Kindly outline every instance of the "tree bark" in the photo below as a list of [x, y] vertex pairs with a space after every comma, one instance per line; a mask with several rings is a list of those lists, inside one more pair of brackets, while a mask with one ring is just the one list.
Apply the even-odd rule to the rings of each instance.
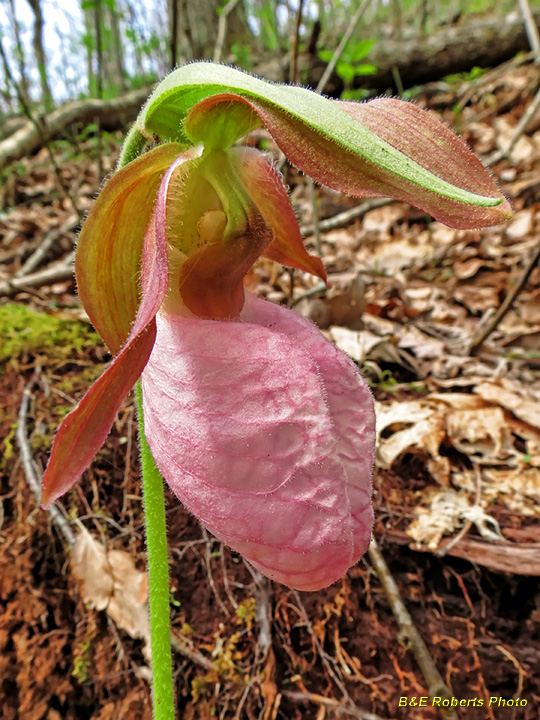
[[103, 96], [103, 49], [102, 34], [103, 24], [102, 5], [101, 0], [95, 0], [94, 7], [94, 26], [96, 42], [96, 55], [97, 59], [96, 78], [96, 88], [97, 96], [100, 100]]
[[40, 0], [27, 0], [34, 14], [33, 41], [34, 54], [37, 65], [40, 78], [41, 92], [41, 98], [46, 111], [51, 111], [53, 106], [53, 99], [48, 80], [47, 67], [47, 63], [43, 45], [43, 18]]
[[177, 0], [168, 0], [167, 7], [168, 7], [169, 29], [169, 40], [170, 62], [170, 66], [171, 70], [174, 70], [178, 61], [178, 19], [179, 9]]
[[9, 12], [10, 20], [15, 41], [15, 53], [14, 53], [17, 63], [20, 77], [19, 84], [19, 92], [22, 97], [24, 102], [28, 103], [29, 99], [29, 92], [27, 72], [24, 52], [20, 36], [20, 27], [15, 12], [14, 0], [8, 0], [7, 6]]
[[[359, 87], [367, 85], [383, 91], [394, 86], [392, 67], [397, 67], [405, 88], [439, 79], [445, 75], [469, 71], [474, 66], [487, 68], [495, 66], [510, 59], [518, 53], [529, 49], [528, 39], [521, 16], [517, 13], [510, 13], [506, 17], [461, 21], [457, 25], [446, 26], [424, 38], [415, 37], [401, 40], [382, 40], [376, 44], [366, 60], [377, 65], [378, 71], [374, 78], [357, 78], [355, 85]], [[535, 18], [537, 26], [540, 22], [540, 12], [536, 11]]]
[[95, 74], [93, 65], [94, 45], [92, 15], [92, 11], [85, 7], [83, 10], [85, 29], [85, 36], [86, 58], [87, 69], [88, 91], [91, 96], [95, 94], [96, 84]]
[[126, 90], [126, 80], [124, 67], [123, 44], [120, 32], [118, 12], [115, 4], [114, 6], [107, 5], [108, 15], [110, 23], [113, 45], [111, 49], [114, 61], [115, 72], [119, 89], [123, 94]]

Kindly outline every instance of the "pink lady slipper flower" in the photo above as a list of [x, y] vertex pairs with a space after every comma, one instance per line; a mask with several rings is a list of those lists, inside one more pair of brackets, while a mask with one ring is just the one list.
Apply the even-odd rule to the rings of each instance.
[[[119, 408], [137, 379], [141, 376], [145, 434], [158, 468], [177, 497], [210, 531], [271, 578], [302, 590], [315, 590], [335, 582], [368, 548], [372, 524], [371, 476], [374, 454], [374, 412], [371, 394], [352, 362], [324, 338], [313, 325], [290, 311], [255, 298], [244, 290], [242, 278], [260, 255], [326, 278], [321, 261], [305, 252], [291, 203], [279, 176], [260, 152], [233, 144], [256, 127], [264, 124], [289, 160], [320, 183], [355, 196], [391, 196], [413, 204], [454, 228], [497, 224], [508, 218], [511, 208], [477, 158], [434, 116], [405, 101], [382, 98], [363, 104], [330, 100], [302, 88], [273, 85], [228, 67], [200, 61], [177, 69], [154, 90], [127, 139], [122, 161], [131, 160], [111, 178], [96, 201], [81, 232], [76, 255], [76, 275], [81, 302], [115, 359], [59, 427], [43, 482], [43, 506], [47, 506], [73, 486], [105, 440]], [[148, 139], [164, 143], [138, 157]]]

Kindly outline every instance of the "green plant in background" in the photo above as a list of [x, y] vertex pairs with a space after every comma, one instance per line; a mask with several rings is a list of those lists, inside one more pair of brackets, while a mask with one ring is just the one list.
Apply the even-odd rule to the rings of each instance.
[[[344, 99], [362, 99], [365, 95], [365, 90], [355, 90], [352, 86], [355, 78], [361, 76], [366, 76], [375, 74], [377, 70], [377, 66], [371, 63], [360, 63], [369, 54], [375, 43], [375, 39], [365, 39], [354, 43], [350, 43], [344, 50], [336, 66], [336, 74], [344, 81], [345, 89], [340, 96]], [[334, 50], [320, 50], [318, 53], [319, 57], [326, 63], [330, 62], [334, 54]]]
[[241, 45], [237, 43], [233, 43], [231, 47], [231, 54], [235, 65], [239, 67], [244, 69], [249, 70], [251, 66], [251, 51], [249, 45]]
[[258, 20], [260, 28], [260, 36], [264, 49], [274, 52], [279, 49], [280, 43], [279, 37], [276, 28], [276, 20], [271, 2], [267, 2], [259, 8], [253, 10], [254, 17]]

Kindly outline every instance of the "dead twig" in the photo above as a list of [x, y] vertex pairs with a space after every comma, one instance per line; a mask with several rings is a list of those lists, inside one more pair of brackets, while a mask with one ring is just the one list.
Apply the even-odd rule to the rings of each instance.
[[371, 0], [365, 0], [361, 4], [352, 18], [340, 42], [324, 72], [316, 88], [316, 92], [322, 93], [339, 60], [357, 25], [366, 10], [370, 4]]
[[[416, 627], [402, 599], [396, 582], [391, 574], [387, 564], [379, 549], [376, 541], [373, 537], [368, 552], [393, 613], [399, 628], [398, 639], [402, 646], [412, 651], [421, 670], [428, 687], [428, 692], [431, 698], [440, 697], [447, 699], [452, 699], [453, 695], [441, 676], [422, 637]], [[454, 710], [445, 709], [443, 716], [449, 720], [458, 720]]]
[[508, 156], [537, 113], [540, 107], [540, 87], [536, 93], [532, 101], [518, 123], [506, 148], [493, 152], [485, 161], [484, 165], [491, 166]]
[[[332, 73], [357, 25], [365, 11], [370, 4], [370, 0], [365, 0], [357, 10], [353, 17], [323, 74], [315, 90], [318, 93], [322, 93]], [[286, 155], [282, 155], [277, 165], [278, 172], [282, 171], [284, 165], [287, 161]]]
[[320, 640], [314, 630], [310, 619], [297, 591], [293, 590], [293, 594], [304, 621], [316, 647], [321, 660], [329, 675], [334, 681], [341, 692], [344, 699], [350, 706], [356, 708], [349, 695], [346, 688], [332, 666], [333, 664], [337, 664], [334, 659], [329, 656], [325, 651]]
[[[465, 537], [473, 525], [472, 520], [467, 520], [460, 531], [444, 545], [439, 547], [435, 553], [436, 557], [443, 557]], [[477, 463], [473, 463], [476, 483], [476, 494], [475, 503], [476, 507], [480, 506], [482, 490], [482, 480], [480, 467]]]
[[523, 16], [526, 31], [529, 42], [535, 58], [536, 62], [540, 62], [540, 38], [537, 26], [529, 5], [528, 0], [518, 0], [521, 12]]
[[[371, 210], [389, 205], [397, 201], [389, 198], [375, 198], [363, 202], [358, 206], [337, 214], [318, 223], [318, 227], [321, 232], [325, 232], [334, 229], [346, 226], [353, 220], [361, 217]], [[315, 235], [315, 224], [302, 226], [300, 229], [303, 237], [307, 237]]]
[[73, 251], [60, 262], [53, 264], [41, 271], [5, 281], [0, 282], [0, 296], [11, 296], [27, 288], [38, 287], [70, 279], [73, 277], [73, 262], [75, 254]]
[[173, 649], [181, 655], [189, 659], [195, 664], [200, 666], [206, 670], [211, 671], [215, 669], [214, 663], [199, 652], [199, 651], [189, 647], [183, 642], [173, 633], [171, 633], [171, 645]]
[[300, 692], [283, 690], [282, 695], [291, 701], [302, 704], [314, 703], [332, 709], [338, 715], [345, 715], [354, 717], [360, 720], [383, 720], [379, 716], [367, 711], [363, 711], [358, 708], [345, 705], [334, 699], [325, 697], [314, 693], [304, 692]]
[[58, 239], [75, 229], [80, 223], [79, 217], [71, 217], [64, 225], [47, 233], [44, 239], [32, 254], [15, 274], [14, 278], [20, 278], [28, 275], [40, 265], [45, 258], [48, 252]]
[[205, 558], [206, 570], [209, 584], [219, 605], [226, 616], [230, 616], [230, 612], [223, 602], [217, 590], [213, 576], [211, 565], [211, 545], [215, 539], [209, 536], [204, 526], [201, 526], [202, 535], [205, 541]]
[[257, 652], [263, 662], [264, 661], [272, 644], [272, 634], [271, 627], [272, 623], [271, 614], [271, 587], [269, 581], [258, 571], [253, 569], [253, 575], [255, 582], [256, 618], [259, 628], [259, 632], [257, 642]]
[[317, 255], [320, 257], [322, 256], [322, 249], [320, 229], [319, 219], [318, 214], [319, 212], [315, 186], [313, 179], [308, 176], [308, 184], [312, 208], [313, 224], [313, 233], [315, 237], [315, 243]]
[[295, 22], [295, 30], [293, 38], [292, 47], [291, 62], [289, 70], [289, 81], [292, 85], [298, 81], [298, 63], [299, 41], [300, 27], [302, 19], [303, 7], [304, 0], [299, 0]]
[[538, 245], [533, 251], [519, 279], [510, 290], [499, 308], [490, 320], [473, 339], [469, 347], [469, 354], [475, 354], [488, 337], [496, 328], [511, 308], [515, 300], [527, 282], [534, 268], [540, 259], [540, 241]]
[[[20, 456], [27, 482], [38, 504], [41, 502], [41, 484], [36, 471], [27, 435], [27, 430], [26, 426], [29, 407], [32, 399], [32, 389], [38, 378], [41, 370], [37, 368], [32, 378], [23, 390], [23, 394], [18, 416], [18, 420], [16, 432], [16, 436], [20, 451]], [[75, 546], [75, 536], [68, 522], [56, 504], [47, 509], [51, 520], [70, 547]]]

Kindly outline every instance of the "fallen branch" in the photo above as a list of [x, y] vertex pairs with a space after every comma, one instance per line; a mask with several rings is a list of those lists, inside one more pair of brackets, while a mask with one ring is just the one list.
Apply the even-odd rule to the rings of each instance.
[[148, 96], [151, 88], [143, 88], [111, 100], [89, 99], [71, 102], [45, 116], [40, 119], [41, 133], [33, 122], [28, 120], [14, 133], [0, 143], [0, 170], [12, 162], [26, 156], [41, 147], [44, 141], [48, 141], [65, 130], [73, 122], [88, 123], [99, 121], [102, 128], [122, 127], [135, 118], [142, 104]]
[[32, 254], [15, 274], [14, 278], [19, 278], [27, 276], [40, 265], [45, 258], [48, 252], [58, 239], [69, 233], [79, 225], [80, 221], [78, 217], [73, 217], [60, 228], [55, 229], [48, 233], [40, 244]]
[[[428, 687], [428, 692], [431, 698], [438, 697], [445, 699], [451, 699], [453, 694], [442, 678], [435, 664], [423, 639], [416, 627], [401, 597], [398, 586], [390, 572], [389, 568], [380, 551], [375, 539], [373, 537], [368, 551], [379, 580], [383, 588], [399, 628], [398, 640], [402, 646], [411, 649], [421, 670]], [[456, 714], [451, 710], [445, 708], [444, 716], [449, 720], [457, 720]]]
[[11, 296], [27, 288], [38, 287], [70, 279], [73, 277], [73, 269], [74, 251], [60, 262], [53, 264], [41, 271], [21, 277], [15, 277], [7, 281], [0, 282], [0, 296]]
[[[492, 571], [525, 576], [540, 576], [540, 543], [488, 542], [475, 537], [461, 537], [455, 544], [452, 537], [440, 543], [438, 551], [448, 556], [457, 557], [487, 568]], [[414, 551], [430, 553], [434, 552], [425, 546], [418, 545], [404, 532], [392, 530], [385, 533], [385, 539], [389, 542], [407, 546]]]

